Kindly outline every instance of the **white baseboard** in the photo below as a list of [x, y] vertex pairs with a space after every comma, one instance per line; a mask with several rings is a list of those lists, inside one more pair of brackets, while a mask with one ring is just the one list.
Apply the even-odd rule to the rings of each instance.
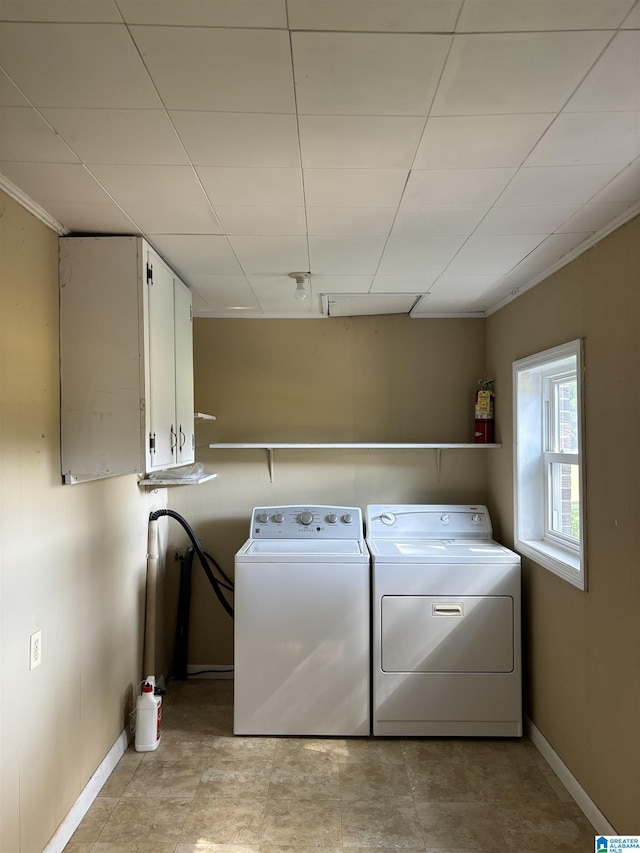
[[200, 665], [187, 665], [187, 674], [194, 677], [203, 678], [228, 679], [233, 679], [234, 674], [233, 669], [233, 665], [208, 665], [204, 664]]
[[124, 729], [111, 748], [106, 756], [92, 776], [76, 801], [44, 849], [43, 853], [61, 853], [97, 796], [106, 781], [128, 748], [128, 733]]
[[616, 831], [588, 795], [553, 748], [535, 725], [529, 718], [525, 716], [525, 730], [531, 741], [548, 763], [594, 828], [598, 835], [617, 835]]

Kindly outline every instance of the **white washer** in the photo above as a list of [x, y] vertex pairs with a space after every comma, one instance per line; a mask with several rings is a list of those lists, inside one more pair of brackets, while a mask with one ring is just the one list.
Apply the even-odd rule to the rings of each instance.
[[278, 506], [253, 509], [250, 537], [235, 557], [234, 686], [234, 733], [248, 735], [300, 735], [347, 736], [370, 735], [370, 559], [364, 539], [362, 516], [360, 508], [329, 506]]
[[373, 646], [372, 650], [373, 734], [384, 736], [522, 736], [520, 556], [492, 540], [490, 516], [485, 506], [431, 505], [369, 505], [366, 511], [367, 542], [372, 558]]

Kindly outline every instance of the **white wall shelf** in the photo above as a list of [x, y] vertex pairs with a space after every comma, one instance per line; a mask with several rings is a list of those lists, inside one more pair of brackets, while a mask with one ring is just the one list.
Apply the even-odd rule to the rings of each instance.
[[210, 474], [204, 474], [197, 477], [186, 478], [169, 477], [163, 478], [159, 476], [155, 477], [149, 477], [138, 480], [138, 485], [153, 489], [160, 487], [190, 485], [197, 485], [217, 477], [217, 472]]
[[485, 444], [469, 443], [374, 443], [368, 442], [356, 443], [280, 443], [262, 442], [248, 443], [210, 443], [208, 448], [225, 450], [230, 449], [263, 449], [267, 451], [270, 480], [273, 482], [274, 468], [274, 451], [282, 449], [310, 449], [314, 450], [333, 449], [365, 450], [388, 449], [433, 449], [436, 454], [436, 469], [438, 483], [440, 479], [441, 459], [441, 450], [465, 449], [470, 450], [481, 450], [503, 447], [498, 443]]

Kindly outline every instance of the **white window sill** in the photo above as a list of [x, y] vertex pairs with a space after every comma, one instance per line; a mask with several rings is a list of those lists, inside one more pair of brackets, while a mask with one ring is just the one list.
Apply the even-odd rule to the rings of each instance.
[[586, 583], [585, 574], [582, 568], [580, 554], [553, 544], [545, 540], [518, 540], [515, 544], [516, 550], [537, 563], [580, 589], [586, 589]]

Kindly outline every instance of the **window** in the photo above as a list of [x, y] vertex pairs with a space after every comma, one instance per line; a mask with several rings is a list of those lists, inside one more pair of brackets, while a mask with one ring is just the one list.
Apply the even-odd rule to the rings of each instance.
[[582, 589], [586, 589], [586, 572], [584, 546], [584, 468], [582, 454], [582, 348], [580, 340], [516, 361], [513, 366], [515, 434], [514, 455], [516, 548], [523, 554]]

